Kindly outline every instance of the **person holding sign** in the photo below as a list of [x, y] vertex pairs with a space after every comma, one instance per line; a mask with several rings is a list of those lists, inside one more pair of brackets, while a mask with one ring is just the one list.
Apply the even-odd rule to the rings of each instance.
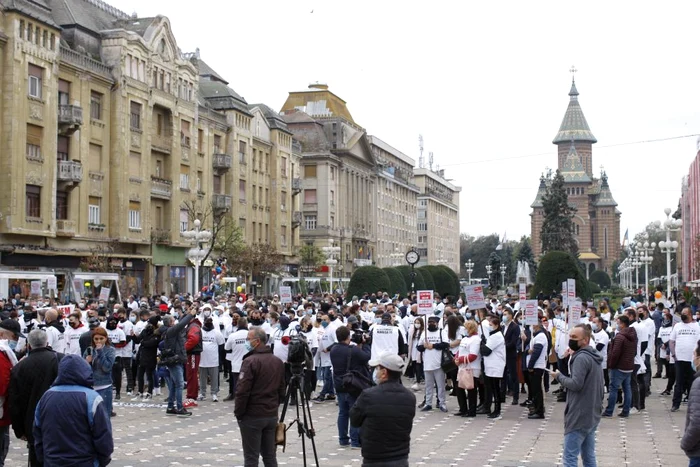
[[449, 349], [449, 343], [446, 330], [441, 330], [437, 327], [440, 320], [439, 316], [430, 316], [428, 320], [428, 329], [425, 335], [424, 342], [417, 346], [417, 350], [423, 353], [423, 361], [425, 377], [425, 396], [426, 404], [422, 409], [423, 412], [432, 410], [433, 392], [437, 384], [438, 407], [443, 412], [447, 412], [445, 396], [445, 374], [441, 367], [441, 358], [443, 349]]

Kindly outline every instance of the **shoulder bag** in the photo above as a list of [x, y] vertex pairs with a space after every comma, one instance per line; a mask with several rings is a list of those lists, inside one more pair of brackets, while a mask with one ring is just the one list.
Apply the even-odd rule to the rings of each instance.
[[[457, 365], [454, 362], [454, 357], [452, 353], [449, 348], [445, 349], [442, 349], [441, 354], [441, 361], [440, 366], [444, 373], [449, 373], [457, 369]], [[439, 331], [440, 335], [440, 339], [441, 343], [443, 342], [442, 335], [442, 331]]]
[[358, 370], [350, 370], [350, 366], [352, 354], [352, 347], [349, 348], [346, 371], [342, 378], [342, 389], [357, 398], [362, 391], [372, 386], [372, 381], [364, 374]]

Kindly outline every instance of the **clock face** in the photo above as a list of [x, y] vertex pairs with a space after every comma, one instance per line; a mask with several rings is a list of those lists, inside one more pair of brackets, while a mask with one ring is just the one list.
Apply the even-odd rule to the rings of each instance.
[[419, 260], [420, 257], [416, 251], [410, 251], [406, 253], [406, 261], [410, 264], [416, 264]]

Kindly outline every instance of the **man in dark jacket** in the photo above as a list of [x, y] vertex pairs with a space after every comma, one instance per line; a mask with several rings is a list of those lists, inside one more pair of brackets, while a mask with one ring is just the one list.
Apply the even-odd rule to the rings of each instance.
[[370, 376], [367, 367], [370, 358], [370, 349], [362, 343], [355, 346], [350, 346], [350, 331], [345, 325], [336, 329], [337, 344], [332, 346], [330, 353], [330, 357], [333, 370], [334, 385], [337, 393], [338, 407], [338, 418], [339, 442], [341, 446], [349, 446], [360, 449], [360, 429], [349, 425], [349, 412], [360, 392], [349, 392], [343, 386], [343, 377], [350, 371], [364, 372], [368, 380]]
[[363, 460], [362, 466], [389, 465], [396, 467], [409, 467], [408, 458], [410, 450], [410, 437], [416, 409], [416, 399], [413, 393], [402, 385], [401, 378], [405, 365], [401, 357], [388, 351], [379, 355], [376, 360], [370, 360], [369, 365], [375, 367], [373, 375], [376, 386], [363, 391], [350, 411], [351, 425], [361, 429], [361, 445]]
[[595, 447], [595, 435], [601, 416], [604, 383], [602, 365], [602, 357], [595, 348], [591, 346], [592, 332], [590, 326], [579, 324], [570, 331], [569, 340], [569, 348], [573, 353], [569, 360], [570, 376], [566, 376], [557, 371], [553, 371], [552, 375], [567, 391], [563, 451], [563, 459], [564, 467], [577, 467], [579, 452], [582, 458], [584, 466], [595, 465], [596, 460]]
[[29, 355], [21, 360], [12, 370], [9, 391], [9, 404], [13, 430], [17, 438], [27, 441], [29, 450], [29, 462], [32, 467], [38, 467], [42, 465], [37, 459], [34, 446], [33, 426], [35, 410], [38, 402], [54, 381], [58, 373], [59, 362], [64, 354], [59, 354], [47, 347], [48, 341], [46, 332], [41, 329], [34, 329], [27, 337], [27, 343], [30, 350]]
[[187, 411], [183, 406], [182, 394], [183, 386], [183, 365], [187, 359], [185, 348], [185, 329], [196, 314], [196, 308], [192, 307], [187, 315], [180, 320], [177, 325], [173, 325], [173, 319], [171, 315], [165, 315], [163, 318], [163, 326], [158, 332], [164, 336], [162, 352], [161, 356], [168, 356], [166, 363], [169, 375], [166, 379], [168, 386], [169, 393], [166, 414], [171, 415], [190, 416], [191, 412]]
[[238, 422], [241, 435], [245, 466], [258, 465], [259, 458], [262, 454], [263, 462], [266, 467], [277, 466], [276, 455], [275, 435], [279, 405], [283, 402], [285, 394], [284, 363], [272, 354], [272, 350], [266, 345], [267, 337], [265, 330], [259, 327], [254, 327], [249, 330], [245, 345], [249, 352], [244, 355], [236, 387], [234, 413]]
[[606, 417], [612, 417], [618, 394], [618, 388], [622, 385], [624, 396], [624, 403], [622, 411], [619, 416], [628, 418], [632, 399], [631, 380], [634, 369], [634, 360], [637, 348], [637, 334], [635, 330], [629, 327], [630, 323], [629, 318], [625, 315], [620, 315], [617, 319], [617, 325], [618, 331], [615, 337], [610, 343], [610, 347], [608, 351], [608, 366], [610, 381], [608, 404], [606, 409], [601, 416]]
[[[512, 405], [518, 405], [519, 401], [519, 393], [517, 369], [517, 353], [521, 346], [520, 327], [514, 320], [512, 309], [508, 307], [504, 309], [503, 317], [504, 321], [504, 334], [506, 353], [506, 366], [503, 380], [503, 384], [511, 393], [513, 398]], [[502, 386], [502, 395], [507, 393]]]
[[82, 357], [75, 355], [66, 355], [59, 364], [58, 375], [52, 386], [44, 394], [37, 405], [33, 430], [37, 460], [48, 465], [103, 466], [109, 465], [114, 447], [110, 419], [101, 396], [93, 388], [92, 368]]

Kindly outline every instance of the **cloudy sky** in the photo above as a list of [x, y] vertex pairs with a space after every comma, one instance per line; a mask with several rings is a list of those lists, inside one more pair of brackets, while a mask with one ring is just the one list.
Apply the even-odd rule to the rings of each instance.
[[621, 236], [628, 228], [631, 238], [651, 221], [664, 217], [664, 207], [677, 208], [681, 181], [696, 153], [696, 136], [700, 131], [697, 36], [700, 2], [420, 2], [376, 1], [248, 1], [200, 0], [194, 10], [189, 2], [167, 0], [110, 0], [111, 4], [126, 12], [146, 16], [161, 14], [169, 17], [180, 48], [185, 52], [200, 48], [202, 58], [230, 82], [249, 103], [263, 102], [279, 110], [289, 91], [304, 89], [312, 82], [324, 82], [346, 102], [357, 124], [419, 161], [418, 135], [423, 134], [425, 159], [433, 151], [435, 164], [446, 169], [446, 177], [461, 187], [461, 231], [474, 235], [506, 232], [509, 240], [530, 233], [530, 205], [536, 194], [539, 177], [546, 167], [556, 168], [556, 147], [551, 144], [568, 104], [572, 64], [579, 70], [576, 79], [580, 103], [598, 143], [594, 146], [593, 165], [596, 176], [604, 165], [622, 217]]

